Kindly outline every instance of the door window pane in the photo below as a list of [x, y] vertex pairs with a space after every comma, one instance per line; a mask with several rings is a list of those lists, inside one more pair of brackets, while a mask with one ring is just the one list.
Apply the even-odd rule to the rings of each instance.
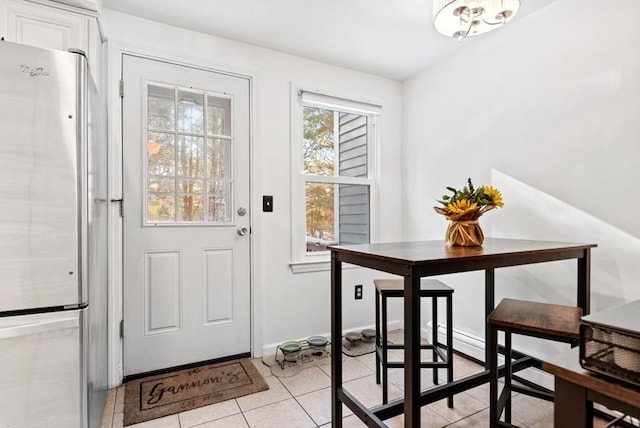
[[177, 221], [203, 221], [203, 197], [199, 195], [179, 195], [178, 200], [178, 212]]
[[148, 111], [145, 148], [146, 156], [146, 223], [171, 223], [175, 224], [232, 222], [233, 205], [231, 188], [232, 174], [231, 146], [233, 139], [231, 132], [231, 99], [199, 91], [171, 87], [161, 84], [149, 84], [147, 89], [148, 99]]
[[202, 137], [182, 136], [178, 136], [177, 159], [177, 175], [185, 177], [204, 177], [204, 164], [203, 143], [204, 139]]
[[185, 91], [178, 91], [178, 131], [194, 133], [203, 133], [203, 94]]
[[149, 222], [174, 222], [175, 203], [173, 194], [165, 194], [149, 193], [148, 197], [147, 212], [147, 217]]
[[231, 191], [231, 187], [230, 183], [222, 181], [209, 181], [209, 188], [208, 211], [209, 218], [213, 221], [222, 222], [226, 222], [231, 220], [230, 212], [231, 208], [230, 197]]
[[204, 193], [204, 180], [177, 180], [178, 188], [178, 192], [187, 193]]
[[148, 87], [148, 116], [147, 120], [149, 129], [164, 130], [168, 130], [173, 131], [175, 127], [175, 102], [174, 97], [175, 93], [173, 88], [150, 85]]
[[173, 176], [174, 172], [174, 135], [172, 134], [155, 132], [148, 132], [147, 145], [148, 166], [147, 171], [149, 175], [160, 176]]
[[227, 98], [222, 98], [211, 95], [207, 97], [207, 134], [230, 136], [231, 122], [231, 100]]
[[228, 167], [229, 161], [229, 140], [215, 139], [208, 139], [207, 148], [207, 173], [210, 178], [223, 178], [230, 176]]
[[175, 189], [174, 184], [175, 184], [174, 179], [164, 179], [151, 177], [148, 181], [148, 191], [156, 193], [160, 192], [165, 193], [173, 193]]

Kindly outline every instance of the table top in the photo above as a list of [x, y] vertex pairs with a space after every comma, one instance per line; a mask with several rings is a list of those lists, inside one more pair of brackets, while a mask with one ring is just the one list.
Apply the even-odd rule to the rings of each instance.
[[329, 246], [330, 250], [341, 258], [347, 261], [353, 256], [382, 260], [386, 262], [410, 265], [423, 265], [454, 262], [495, 259], [499, 266], [499, 260], [509, 256], [512, 262], [518, 258], [525, 259], [521, 263], [526, 263], [573, 258], [583, 250], [596, 247], [596, 244], [590, 244], [494, 238], [486, 238], [482, 246], [476, 247], [456, 247], [447, 245], [441, 240], [349, 245]]
[[633, 406], [640, 406], [640, 389], [588, 371], [581, 367], [579, 361], [579, 348], [574, 348], [567, 352], [558, 355], [543, 362], [542, 369], [558, 377], [587, 389], [595, 391], [601, 394]]

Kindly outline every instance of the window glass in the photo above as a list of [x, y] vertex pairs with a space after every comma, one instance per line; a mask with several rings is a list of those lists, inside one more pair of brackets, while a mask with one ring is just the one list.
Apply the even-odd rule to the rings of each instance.
[[334, 111], [313, 107], [305, 106], [303, 109], [303, 147], [304, 169], [305, 173], [309, 174], [330, 176], [334, 175], [335, 158], [334, 139]]
[[203, 95], [204, 94], [178, 90], [178, 131], [186, 132], [199, 133], [203, 133]]
[[147, 120], [149, 129], [162, 130], [174, 130], [175, 112], [174, 90], [170, 88], [152, 85], [149, 85], [148, 90], [148, 116]]
[[224, 178], [230, 175], [229, 166], [229, 157], [230, 141], [221, 139], [207, 139], [207, 173], [210, 178]]
[[231, 106], [231, 100], [227, 98], [222, 98], [214, 96], [207, 96], [207, 134], [230, 136], [231, 120], [230, 108]]
[[348, 111], [342, 111], [338, 108], [322, 107], [301, 101], [301, 143], [304, 196], [305, 254], [327, 251], [327, 245], [366, 243], [370, 241], [370, 188], [372, 184], [368, 163], [369, 157], [370, 126], [373, 115]]
[[145, 224], [183, 224], [231, 222], [233, 205], [231, 188], [232, 176], [232, 100], [224, 96], [159, 84], [148, 84], [147, 88], [146, 173], [146, 211]]

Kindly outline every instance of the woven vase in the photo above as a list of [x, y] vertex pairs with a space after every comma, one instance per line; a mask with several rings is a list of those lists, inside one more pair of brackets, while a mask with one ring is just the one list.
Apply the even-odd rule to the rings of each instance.
[[467, 220], [465, 221], [450, 221], [446, 232], [445, 241], [452, 246], [463, 246], [467, 247], [476, 246], [481, 246], [484, 240], [484, 234], [479, 224], [478, 220]]

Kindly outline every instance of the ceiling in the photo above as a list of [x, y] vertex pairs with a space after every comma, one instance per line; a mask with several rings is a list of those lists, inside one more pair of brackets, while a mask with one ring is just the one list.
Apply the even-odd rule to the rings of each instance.
[[[402, 81], [446, 55], [465, 46], [480, 42], [483, 37], [495, 37], [500, 31], [459, 42], [436, 33], [432, 23], [432, 0], [100, 0], [102, 7], [191, 30], [279, 51], [322, 62]], [[508, 26], [513, 24], [556, 0], [522, 0], [520, 10]]]

